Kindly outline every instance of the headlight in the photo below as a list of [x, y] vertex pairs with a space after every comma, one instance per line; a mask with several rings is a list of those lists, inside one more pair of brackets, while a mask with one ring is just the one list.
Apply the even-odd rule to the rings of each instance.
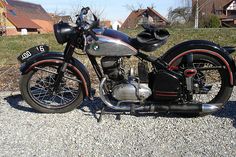
[[71, 35], [75, 34], [75, 29], [67, 23], [61, 22], [59, 23], [54, 25], [54, 32], [56, 39], [59, 44], [63, 44], [69, 41], [69, 40], [71, 36]]

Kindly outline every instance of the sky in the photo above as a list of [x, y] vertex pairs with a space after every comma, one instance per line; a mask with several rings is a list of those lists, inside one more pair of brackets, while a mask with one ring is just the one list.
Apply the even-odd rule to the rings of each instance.
[[71, 13], [75, 10], [77, 10], [78, 6], [88, 6], [93, 9], [95, 10], [99, 10], [99, 11], [103, 10], [103, 12], [101, 16], [102, 19], [107, 19], [113, 21], [119, 20], [124, 21], [130, 13], [130, 11], [124, 6], [127, 5], [133, 5], [137, 7], [138, 7], [140, 3], [144, 7], [151, 6], [151, 4], [154, 4], [156, 10], [162, 15], [166, 17], [167, 17], [168, 13], [168, 11], [170, 7], [175, 8], [182, 5], [182, 0], [22, 0], [25, 1], [41, 4], [46, 10], [48, 12], [64, 12], [71, 15]]

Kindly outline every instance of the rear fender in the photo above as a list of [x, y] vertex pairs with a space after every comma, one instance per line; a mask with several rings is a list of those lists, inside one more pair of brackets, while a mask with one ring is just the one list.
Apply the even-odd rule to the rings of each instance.
[[[22, 74], [23, 75], [28, 73], [29, 72], [36, 66], [43, 63], [48, 63], [52, 62], [59, 63], [63, 63], [64, 59], [64, 54], [59, 52], [44, 52], [46, 53], [41, 53], [36, 55], [32, 57], [26, 62], [21, 65], [20, 70]], [[78, 75], [80, 78], [83, 84], [83, 90], [84, 94], [88, 97], [91, 97], [91, 83], [89, 73], [83, 64], [78, 60], [74, 58], [72, 58], [68, 65], [69, 66], [74, 70], [75, 70]]]
[[211, 55], [213, 56], [222, 62], [226, 67], [228, 72], [229, 78], [229, 83], [231, 86], [236, 85], [236, 80], [235, 82], [236, 75], [235, 77], [236, 70], [235, 63], [234, 61], [227, 50], [214, 43], [208, 41], [202, 40], [192, 40], [190, 41], [184, 42], [180, 44], [175, 46], [169, 50], [161, 57], [164, 61], [170, 65], [179, 58], [185, 55], [192, 53], [206, 53], [207, 55]]
[[224, 49], [230, 54], [234, 53], [236, 51], [236, 47], [228, 46], [227, 47], [223, 47], [223, 49]]

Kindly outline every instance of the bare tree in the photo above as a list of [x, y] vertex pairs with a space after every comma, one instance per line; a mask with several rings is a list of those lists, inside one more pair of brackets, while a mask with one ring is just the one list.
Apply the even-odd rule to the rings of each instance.
[[152, 2], [150, 6], [152, 9], [156, 8], [156, 5], [153, 3]]
[[130, 11], [135, 11], [139, 9], [143, 9], [144, 7], [145, 6], [141, 3], [137, 3], [136, 5], [130, 4], [128, 4], [124, 5], [125, 8]]
[[82, 7], [78, 4], [74, 5], [73, 5], [71, 10], [70, 15], [73, 21], [76, 21], [76, 15], [78, 15]]
[[191, 7], [192, 1], [193, 0], [180, 0], [181, 4], [182, 3], [184, 7]]
[[57, 7], [53, 13], [53, 15], [57, 16], [61, 16], [66, 15], [66, 12], [58, 9]]
[[[76, 14], [77, 16], [80, 12], [82, 8], [82, 6], [78, 4], [77, 5], [73, 5], [72, 8], [71, 12], [70, 14], [74, 22], [76, 19]], [[101, 18], [103, 15], [105, 9], [103, 9], [105, 8], [101, 9], [91, 6], [90, 8], [93, 14], [94, 14], [99, 18]], [[86, 18], [90, 19], [92, 16], [92, 14], [88, 14], [88, 17]]]
[[100, 9], [92, 7], [91, 10], [93, 14], [94, 14], [99, 18], [101, 18], [103, 15], [105, 9], [104, 8]]
[[179, 7], [174, 9], [170, 8], [169, 10], [168, 17], [169, 21], [171, 21], [173, 23], [180, 22], [184, 23], [189, 22], [190, 18], [192, 14], [191, 13], [191, 8], [189, 7]]
[[143, 7], [144, 7], [142, 3], [138, 3], [138, 5], [137, 3], [138, 9], [143, 9]]
[[53, 22], [53, 23], [57, 23], [62, 19], [59, 17], [64, 16], [66, 15], [66, 12], [58, 9], [57, 7], [55, 10], [51, 15]]
[[133, 11], [137, 10], [136, 7], [132, 4], [127, 4], [123, 6], [129, 11]]

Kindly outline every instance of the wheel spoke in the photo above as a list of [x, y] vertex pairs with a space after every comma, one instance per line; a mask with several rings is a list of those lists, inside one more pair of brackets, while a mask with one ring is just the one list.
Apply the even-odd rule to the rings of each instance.
[[53, 93], [53, 86], [55, 82], [58, 66], [49, 66], [45, 67], [41, 67], [37, 68], [35, 72], [32, 76], [29, 85], [30, 93], [33, 99], [41, 105], [47, 108], [60, 107], [69, 105], [71, 103], [79, 96], [80, 92], [80, 85], [81, 81], [79, 81], [77, 77], [74, 76], [74, 73], [67, 69], [63, 78], [59, 86], [59, 91], [54, 91]]
[[211, 90], [206, 93], [202, 93], [201, 89], [200, 92], [193, 95], [194, 102], [195, 101], [206, 103], [209, 102], [214, 99], [219, 92], [221, 87], [221, 76], [219, 72], [219, 69], [223, 67], [222, 66], [218, 66], [208, 63], [194, 63], [194, 68], [198, 69], [198, 73], [196, 75], [194, 79], [195, 82], [202, 84], [202, 89], [209, 87], [212, 87], [209, 89]]

